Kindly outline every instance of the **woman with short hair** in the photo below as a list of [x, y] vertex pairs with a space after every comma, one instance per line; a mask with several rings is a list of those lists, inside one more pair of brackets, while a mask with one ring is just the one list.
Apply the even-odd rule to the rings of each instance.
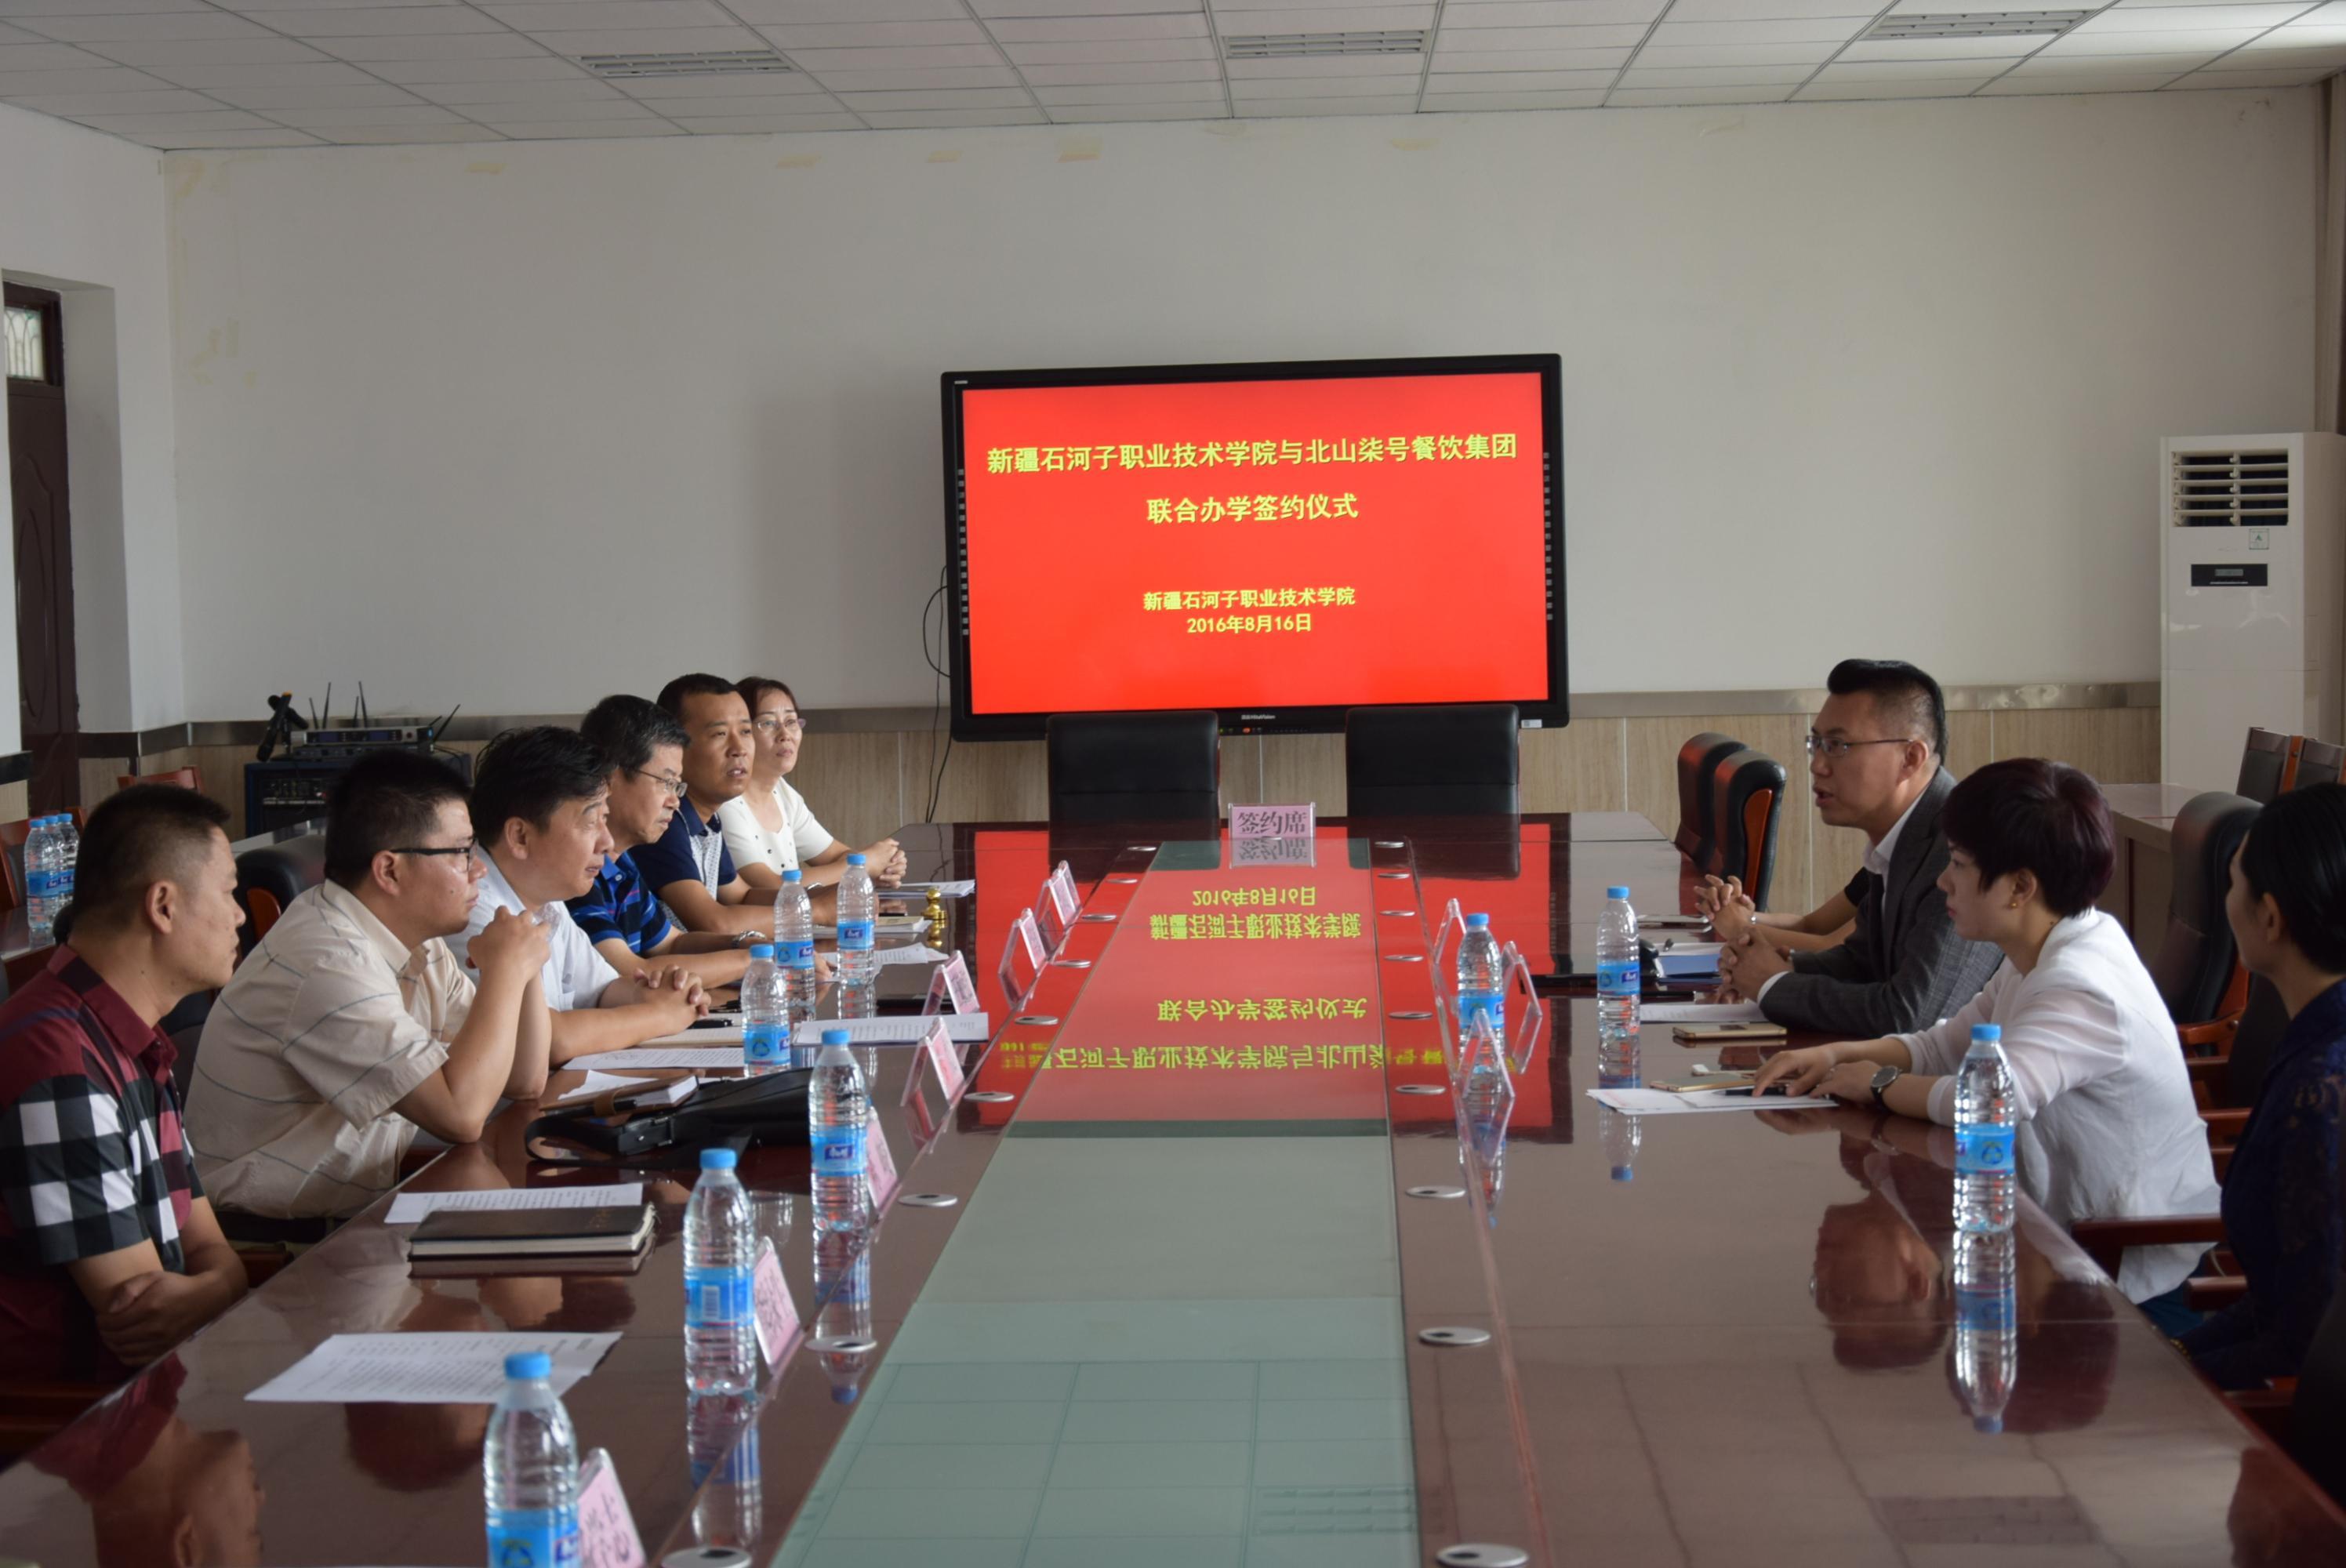
[[[2005, 960], [1973, 1001], [1929, 1030], [1867, 1041], [1838, 1043], [1781, 1053], [1758, 1074], [1760, 1087], [1778, 1083], [1952, 1125], [1957, 1078], [1974, 1024], [1999, 1024], [2017, 1099], [2016, 1162], [2024, 1190], [2058, 1223], [2207, 1211], [2218, 1195], [2211, 1159], [2172, 1022], [2127, 933], [2093, 901], [2110, 880], [2116, 840], [2107, 807], [2093, 780], [2079, 770], [2043, 759], [2018, 758], [1974, 770], [1949, 794], [1941, 820], [1952, 853], [1939, 882], [1958, 936], [1999, 945]], [[2130, 1249], [2120, 1270], [2119, 1287], [2170, 1333], [2198, 1320], [2182, 1303], [2182, 1284], [2197, 1266], [2200, 1248], [2178, 1246]]]

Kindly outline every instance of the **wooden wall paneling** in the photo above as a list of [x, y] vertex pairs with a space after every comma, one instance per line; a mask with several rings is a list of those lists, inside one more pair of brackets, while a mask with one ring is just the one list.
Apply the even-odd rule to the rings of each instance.
[[[815, 815], [837, 839], [859, 850], [892, 833], [902, 824], [920, 818], [927, 799], [928, 735], [888, 731], [810, 732], [789, 779]], [[917, 799], [908, 799], [907, 777], [920, 775], [923, 784]]]
[[80, 759], [80, 807], [86, 811], [117, 791], [117, 777], [132, 769], [132, 759], [126, 757], [86, 757]]
[[1232, 803], [1260, 803], [1262, 799], [1264, 737], [1257, 735], [1222, 737], [1219, 743], [1219, 805], [1224, 816]]
[[29, 818], [29, 781], [20, 780], [15, 782], [0, 786], [0, 821], [23, 821]]
[[1579, 720], [1559, 728], [1519, 730], [1519, 788], [1522, 809], [1527, 812], [1583, 811], [1617, 811], [1629, 809], [1624, 780], [1625, 721], [1614, 718]]
[[1997, 758], [2042, 757], [2076, 767], [2103, 782], [2142, 782], [2158, 779], [2158, 712], [2150, 708], [2098, 708], [2095, 709], [2005, 709], [1994, 712], [1994, 755]]
[[[938, 821], [1043, 820], [1048, 813], [1046, 743], [1036, 740], [955, 744], [946, 763], [935, 816]], [[930, 789], [926, 745], [903, 748], [902, 775], [907, 820], [923, 820]]]
[[[244, 836], [244, 765], [253, 759], [255, 748], [242, 745], [221, 745], [185, 748], [178, 753], [183, 760], [172, 766], [195, 765], [199, 770], [205, 794], [221, 804], [230, 812], [229, 836], [232, 840]], [[142, 759], [141, 772], [152, 770]]]
[[1993, 733], [1994, 715], [1988, 710], [1974, 709], [1948, 713], [1948, 748], [1944, 763], [1959, 779], [1982, 764], [1995, 758]]
[[1344, 770], [1344, 737], [1341, 734], [1269, 735], [1260, 738], [1262, 750], [1262, 801], [1281, 804], [1313, 803], [1320, 817], [1341, 816], [1347, 809], [1348, 793]]

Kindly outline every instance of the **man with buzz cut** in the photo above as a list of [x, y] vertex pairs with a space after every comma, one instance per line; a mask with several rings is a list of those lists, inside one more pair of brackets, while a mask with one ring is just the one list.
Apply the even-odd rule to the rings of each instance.
[[755, 744], [750, 708], [731, 681], [700, 672], [672, 679], [659, 693], [657, 705], [677, 721], [687, 736], [678, 768], [684, 795], [663, 833], [629, 852], [638, 874], [675, 921], [689, 932], [740, 936], [750, 933], [770, 934], [771, 899], [753, 898], [728, 852], [717, 815], [719, 807], [744, 793]]
[[1869, 840], [1854, 927], [1843, 943], [1820, 951], [1787, 952], [1749, 936], [1721, 952], [1721, 975], [1734, 993], [1758, 1003], [1770, 1022], [1861, 1040], [1918, 1032], [1950, 1015], [1979, 992], [2003, 959], [1995, 945], [1958, 938], [1937, 882], [1951, 856], [1939, 812], [1956, 781], [1943, 765], [1946, 734], [1944, 701], [1937, 682], [1909, 662], [1851, 658], [1837, 665], [1828, 676], [1828, 694], [1806, 741], [1818, 815], [1828, 825], [1859, 828]]

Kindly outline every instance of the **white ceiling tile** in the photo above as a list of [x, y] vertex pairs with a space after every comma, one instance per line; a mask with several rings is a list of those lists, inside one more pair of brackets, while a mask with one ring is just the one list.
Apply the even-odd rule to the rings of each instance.
[[2331, 26], [2346, 27], [2346, 0], [2331, 0], [2330, 4], [2322, 5], [2304, 13], [2287, 25], [2294, 27], [2317, 27]]
[[1088, 41], [1061, 44], [1004, 44], [1003, 52], [1016, 65], [1046, 65], [1130, 60], [1212, 60], [1216, 57], [1210, 40], [1201, 37], [1188, 39], [1144, 40], [1116, 42]]
[[1221, 119], [1229, 117], [1228, 109], [1218, 104], [1209, 106], [1170, 103], [1124, 105], [1094, 105], [1055, 108], [1049, 112], [1052, 123], [1065, 125], [1117, 122], [1146, 122], [1203, 119]]
[[1601, 87], [1589, 89], [1435, 95], [1429, 90], [1420, 105], [1424, 112], [1443, 113], [1505, 112], [1534, 110], [1598, 107], [1605, 101], [1605, 90]]
[[304, 38], [386, 36], [414, 35], [457, 36], [506, 31], [500, 23], [468, 5], [377, 5], [280, 11], [256, 15], [277, 32]]
[[53, 71], [29, 70], [0, 71], [0, 98], [27, 95], [93, 92], [128, 92], [166, 89], [175, 85], [148, 74], [126, 67], [106, 66], [98, 68]]
[[1542, 50], [1617, 46], [1623, 44], [1634, 46], [1645, 40], [1649, 29], [1642, 25], [1626, 24], [1598, 26], [1443, 30], [1436, 38], [1436, 56], [1463, 52], [1486, 53], [1517, 49]]
[[276, 64], [324, 61], [331, 57], [292, 39], [266, 35], [251, 38], [144, 42], [128, 40], [91, 44], [87, 48], [118, 63], [142, 68], [220, 65]]
[[576, 58], [589, 55], [695, 53], [708, 51], [744, 51], [770, 49], [770, 42], [750, 28], [727, 26], [648, 29], [588, 29], [575, 31], [545, 31], [529, 35], [533, 39], [564, 57]]
[[2035, 96], [2154, 90], [2175, 79], [2175, 72], [2161, 71], [2132, 74], [2106, 73], [2086, 75], [2044, 73], [2029, 75], [2014, 74], [1994, 80], [1980, 90], [1983, 97]]
[[2332, 44], [2304, 47], [2242, 48], [2222, 57], [2225, 65], [2237, 64], [2239, 68], [2279, 70], [2346, 65], [2346, 45]]
[[416, 85], [412, 90], [418, 98], [450, 107], [488, 103], [534, 103], [575, 104], [586, 101], [613, 101], [627, 97], [610, 84], [583, 76], [577, 78], [517, 82], [483, 82]]
[[1036, 99], [1046, 106], [1134, 105], [1157, 104], [1221, 104], [1226, 95], [1219, 80], [1117, 85], [1035, 86], [1032, 90]]
[[2318, 67], [2293, 71], [2245, 70], [2237, 72], [2208, 70], [2195, 72], [2172, 84], [2167, 90], [2204, 90], [2222, 88], [2282, 88], [2310, 86], [2337, 73], [2332, 69]]
[[328, 61], [316, 63], [256, 64], [231, 64], [156, 67], [151, 74], [179, 86], [203, 90], [219, 87], [330, 85], [340, 83], [362, 83], [373, 79], [357, 68], [342, 62]]
[[1647, 45], [1638, 55], [1639, 64], [1655, 66], [1750, 64], [1818, 64], [1832, 56], [1838, 46], [1831, 42], [1821, 42], [1680, 46]]
[[0, 45], [0, 74], [48, 70], [97, 69], [122, 62], [63, 44]]
[[550, 55], [524, 57], [469, 59], [430, 59], [373, 62], [366, 68], [377, 76], [404, 85], [450, 83], [491, 80], [524, 80], [575, 77], [582, 74], [580, 66]]
[[36, 44], [51, 41], [18, 26], [0, 25], [0, 45], [15, 45]]
[[243, 111], [217, 108], [189, 113], [107, 114], [75, 117], [79, 124], [117, 134], [165, 133], [176, 130], [220, 130], [248, 128], [268, 128], [272, 122]]
[[2269, 3], [2269, 0], [2118, 0], [2121, 5], [2129, 7], [2144, 7], [2154, 8], [2174, 5], [2226, 5], [2239, 4], [2251, 4]]
[[2216, 56], [2210, 52], [2182, 56], [2162, 54], [2137, 56], [2076, 56], [2050, 57], [2041, 55], [2022, 61], [2013, 68], [2017, 76], [2137, 75], [2161, 71], [2169, 77], [2195, 68]]
[[[835, 71], [820, 74], [815, 79], [833, 89], [865, 90], [893, 90], [1019, 87], [1020, 74], [1005, 65], [991, 67], [954, 67], [931, 69]], [[1099, 70], [1151, 68], [1136, 66], [1102, 66]], [[1081, 67], [1056, 67], [1052, 69], [1086, 69]]]
[[1676, 22], [1778, 20], [1850, 15], [1850, 0], [1766, 0], [1763, 5], [1755, 6], [1750, 0], [1677, 0], [1667, 20]]
[[1090, 84], [1219, 79], [1219, 72], [1214, 64], [1197, 62], [1124, 62], [1086, 66], [1040, 66], [1029, 67], [1019, 73], [1030, 84]]
[[219, 150], [321, 146], [326, 144], [317, 137], [285, 127], [262, 130], [194, 131], [133, 136], [127, 138], [162, 150]]
[[[658, 124], [664, 117], [647, 106], [622, 97], [606, 101], [548, 103], [528, 101], [485, 105], [468, 105], [438, 112], [497, 126], [538, 121], [639, 123]], [[288, 119], [301, 124], [297, 117], [288, 116]]]
[[[1547, 90], [1564, 87], [1578, 87], [1589, 86], [1592, 73], [1573, 71], [1529, 71], [1507, 73], [1471, 73], [1455, 76], [1429, 77], [1428, 95], [1438, 89], [1454, 97], [1469, 92], [1511, 92]], [[1609, 70], [1596, 73], [1608, 80], [1615, 73]], [[1625, 59], [1630, 51], [1619, 51]]]
[[911, 111], [869, 111], [862, 116], [874, 128], [936, 128], [1048, 124], [1047, 117], [1038, 109]]
[[1135, 14], [1170, 9], [1191, 9], [1180, 0], [971, 0], [971, 8], [981, 17], [1050, 15], [1088, 15]]
[[664, 121], [620, 124], [591, 121], [490, 123], [490, 127], [515, 140], [546, 139], [608, 139], [623, 137], [631, 139], [658, 136], [684, 136], [687, 132]]
[[1652, 43], [1667, 46], [1745, 44], [1799, 42], [1836, 42], [1855, 37], [1872, 22], [1873, 13], [1858, 15], [1836, 15], [1768, 21], [1719, 22], [1682, 22], [1668, 18], [1653, 29]]
[[469, 125], [399, 127], [343, 127], [324, 134], [325, 139], [335, 145], [354, 146], [382, 145], [415, 145], [439, 143], [495, 143], [505, 139], [498, 132], [485, 126]]
[[[1489, 53], [1461, 53], [1435, 56], [1433, 70], [1440, 74], [1577, 68], [1624, 50], [1633, 50], [1638, 40], [1630, 37], [1610, 46], [1549, 50], [1522, 50]], [[1604, 33], [1609, 29], [1586, 29], [1592, 33]]]
[[554, 4], [484, 0], [479, 9], [505, 24], [528, 33], [559, 30], [624, 29], [729, 25], [739, 20], [711, 0], [563, 0]]
[[546, 47], [525, 36], [502, 29], [494, 33], [414, 36], [409, 36], [311, 39], [311, 46], [340, 59], [356, 63], [534, 56], [546, 55]]
[[471, 117], [433, 105], [413, 105], [290, 109], [272, 114], [271, 118], [308, 130], [326, 130], [341, 126], [396, 127], [418, 127], [461, 123]]
[[642, 100], [647, 107], [667, 117], [681, 120], [686, 118], [749, 117], [770, 119], [812, 117], [839, 112], [827, 95], [817, 95], [810, 100], [802, 97], [767, 95]]
[[421, 100], [403, 88], [384, 84], [314, 87], [283, 87], [216, 89], [212, 96], [221, 103], [258, 113], [274, 115], [285, 110], [417, 105]]
[[803, 49], [791, 51], [790, 59], [804, 69], [821, 74], [835, 70], [880, 69], [917, 69], [972, 66], [998, 66], [1003, 63], [1000, 52], [989, 45], [981, 45], [872, 48]]
[[1229, 85], [1234, 98], [1242, 103], [1250, 97], [1293, 98], [1332, 97], [1380, 97], [1406, 92], [1413, 97], [1417, 89], [1417, 78], [1362, 77], [1311, 77], [1280, 80], [1233, 80]]
[[1415, 95], [1396, 95], [1370, 97], [1302, 98], [1253, 100], [1240, 107], [1243, 115], [1264, 117], [1298, 117], [1320, 116], [1362, 116], [1413, 113], [1416, 107]]
[[[146, 14], [179, 11], [202, 11], [209, 8], [204, 0], [108, 0], [103, 10], [116, 14]], [[0, 16], [13, 17], [54, 15], [77, 8], [87, 10], [96, 9], [87, 5], [76, 7], [70, 0], [0, 0]]]
[[1929, 58], [2017, 58], [2035, 53], [2046, 40], [2042, 35], [1997, 37], [1890, 39], [1852, 43], [1837, 56], [1841, 61], [1883, 60], [1887, 61]]
[[[16, 25], [38, 36], [31, 41], [49, 40], [70, 43], [89, 41], [159, 40], [172, 41], [269, 36], [267, 30], [247, 20], [217, 10], [125, 15], [63, 15], [24, 17]], [[98, 5], [109, 5], [112, 0], [94, 0]], [[52, 0], [53, 5], [63, 6], [66, 0]]]
[[964, 109], [1031, 107], [1033, 100], [1022, 87], [928, 89], [914, 91], [854, 91], [837, 94], [842, 102], [855, 109]]
[[985, 29], [999, 42], [1074, 42], [1160, 39], [1209, 36], [1209, 23], [1203, 12], [1173, 13], [1127, 16], [1004, 18], [987, 24]]
[[1323, 56], [1232, 59], [1225, 63], [1225, 72], [1233, 82], [1253, 78], [1289, 78], [1309, 76], [1417, 76], [1424, 74], [1424, 56]]
[[1688, 87], [1682, 88], [1617, 89], [1606, 99], [1607, 107], [1708, 107], [1783, 102], [1790, 89], [1780, 86], [1753, 85], [1739, 87]]
[[2009, 67], [2009, 62], [1969, 60], [1927, 60], [1912, 61], [1837, 63], [1824, 66], [1818, 78], [1824, 82], [1901, 83], [1924, 81], [1968, 80], [1975, 84], [1997, 76]]
[[863, 123], [856, 117], [839, 111], [818, 113], [749, 115], [674, 117], [675, 123], [692, 134], [768, 134], [861, 129]]
[[1512, 3], [1464, 5], [1454, 2], [1443, 11], [1442, 32], [1490, 27], [1605, 25], [1651, 21], [1662, 15], [1669, 0], [1515, 0]]
[[630, 97], [648, 100], [696, 97], [725, 98], [790, 96], [822, 92], [821, 86], [810, 76], [793, 72], [786, 73], [630, 78], [610, 84]]
[[219, 101], [197, 92], [161, 87], [161, 90], [137, 92], [86, 92], [61, 94], [31, 94], [7, 98], [8, 103], [36, 112], [65, 117], [77, 117], [89, 115], [201, 111], [220, 107]]
[[1815, 68], [1808, 66], [1752, 66], [1658, 68], [1655, 69], [1633, 68], [1624, 73], [1619, 83], [1623, 88], [1670, 89], [1719, 87], [1780, 87], [1788, 88], [1806, 80]]
[[2073, 31], [2124, 31], [2278, 26], [2306, 12], [2304, 4], [2257, 4], [2226, 5], [2188, 5], [2112, 8], [2088, 19]]
[[1346, 31], [1379, 31], [1420, 29], [1433, 26], [1437, 8], [1432, 4], [1367, 5], [1353, 4], [1336, 9], [1300, 10], [1290, 6], [1258, 8], [1216, 8], [1215, 27], [1222, 37]]
[[1792, 101], [1851, 101], [1967, 97], [1984, 84], [1974, 78], [1946, 81], [1915, 81], [1893, 83], [1872, 81], [1813, 82], [1797, 91]]
[[2257, 36], [2255, 30], [2197, 29], [2093, 34], [2072, 33], [2055, 38], [2045, 46], [2038, 57], [2053, 57], [2099, 55], [2212, 53], [2234, 48]]
[[729, 8], [741, 20], [757, 26], [770, 24], [864, 24], [904, 20], [968, 20], [969, 13], [959, 0], [729, 0]]
[[772, 43], [786, 49], [837, 47], [916, 46], [986, 42], [986, 28], [973, 20], [855, 24], [823, 23], [764, 26], [757, 29]]
[[[220, 9], [259, 15], [289, 11], [360, 8], [374, 8], [397, 5], [421, 5], [451, 6], [465, 4], [467, 0], [209, 0]], [[128, 6], [114, 6], [114, 0], [105, 0], [111, 8], [132, 9]]]
[[2275, 29], [2252, 40], [2245, 47], [2249, 48], [2316, 46], [2334, 43], [2346, 43], [2346, 25], [2333, 23], [2319, 25], [2290, 25]]

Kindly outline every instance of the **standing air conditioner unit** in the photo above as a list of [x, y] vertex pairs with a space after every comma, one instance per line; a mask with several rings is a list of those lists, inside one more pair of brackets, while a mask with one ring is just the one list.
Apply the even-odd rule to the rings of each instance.
[[2162, 779], [2202, 789], [2231, 789], [2236, 784], [2247, 730], [2254, 727], [2337, 741], [2341, 732], [2341, 600], [2346, 600], [2346, 437], [2328, 433], [2165, 440], [2160, 450], [2165, 548], [2162, 578]]

